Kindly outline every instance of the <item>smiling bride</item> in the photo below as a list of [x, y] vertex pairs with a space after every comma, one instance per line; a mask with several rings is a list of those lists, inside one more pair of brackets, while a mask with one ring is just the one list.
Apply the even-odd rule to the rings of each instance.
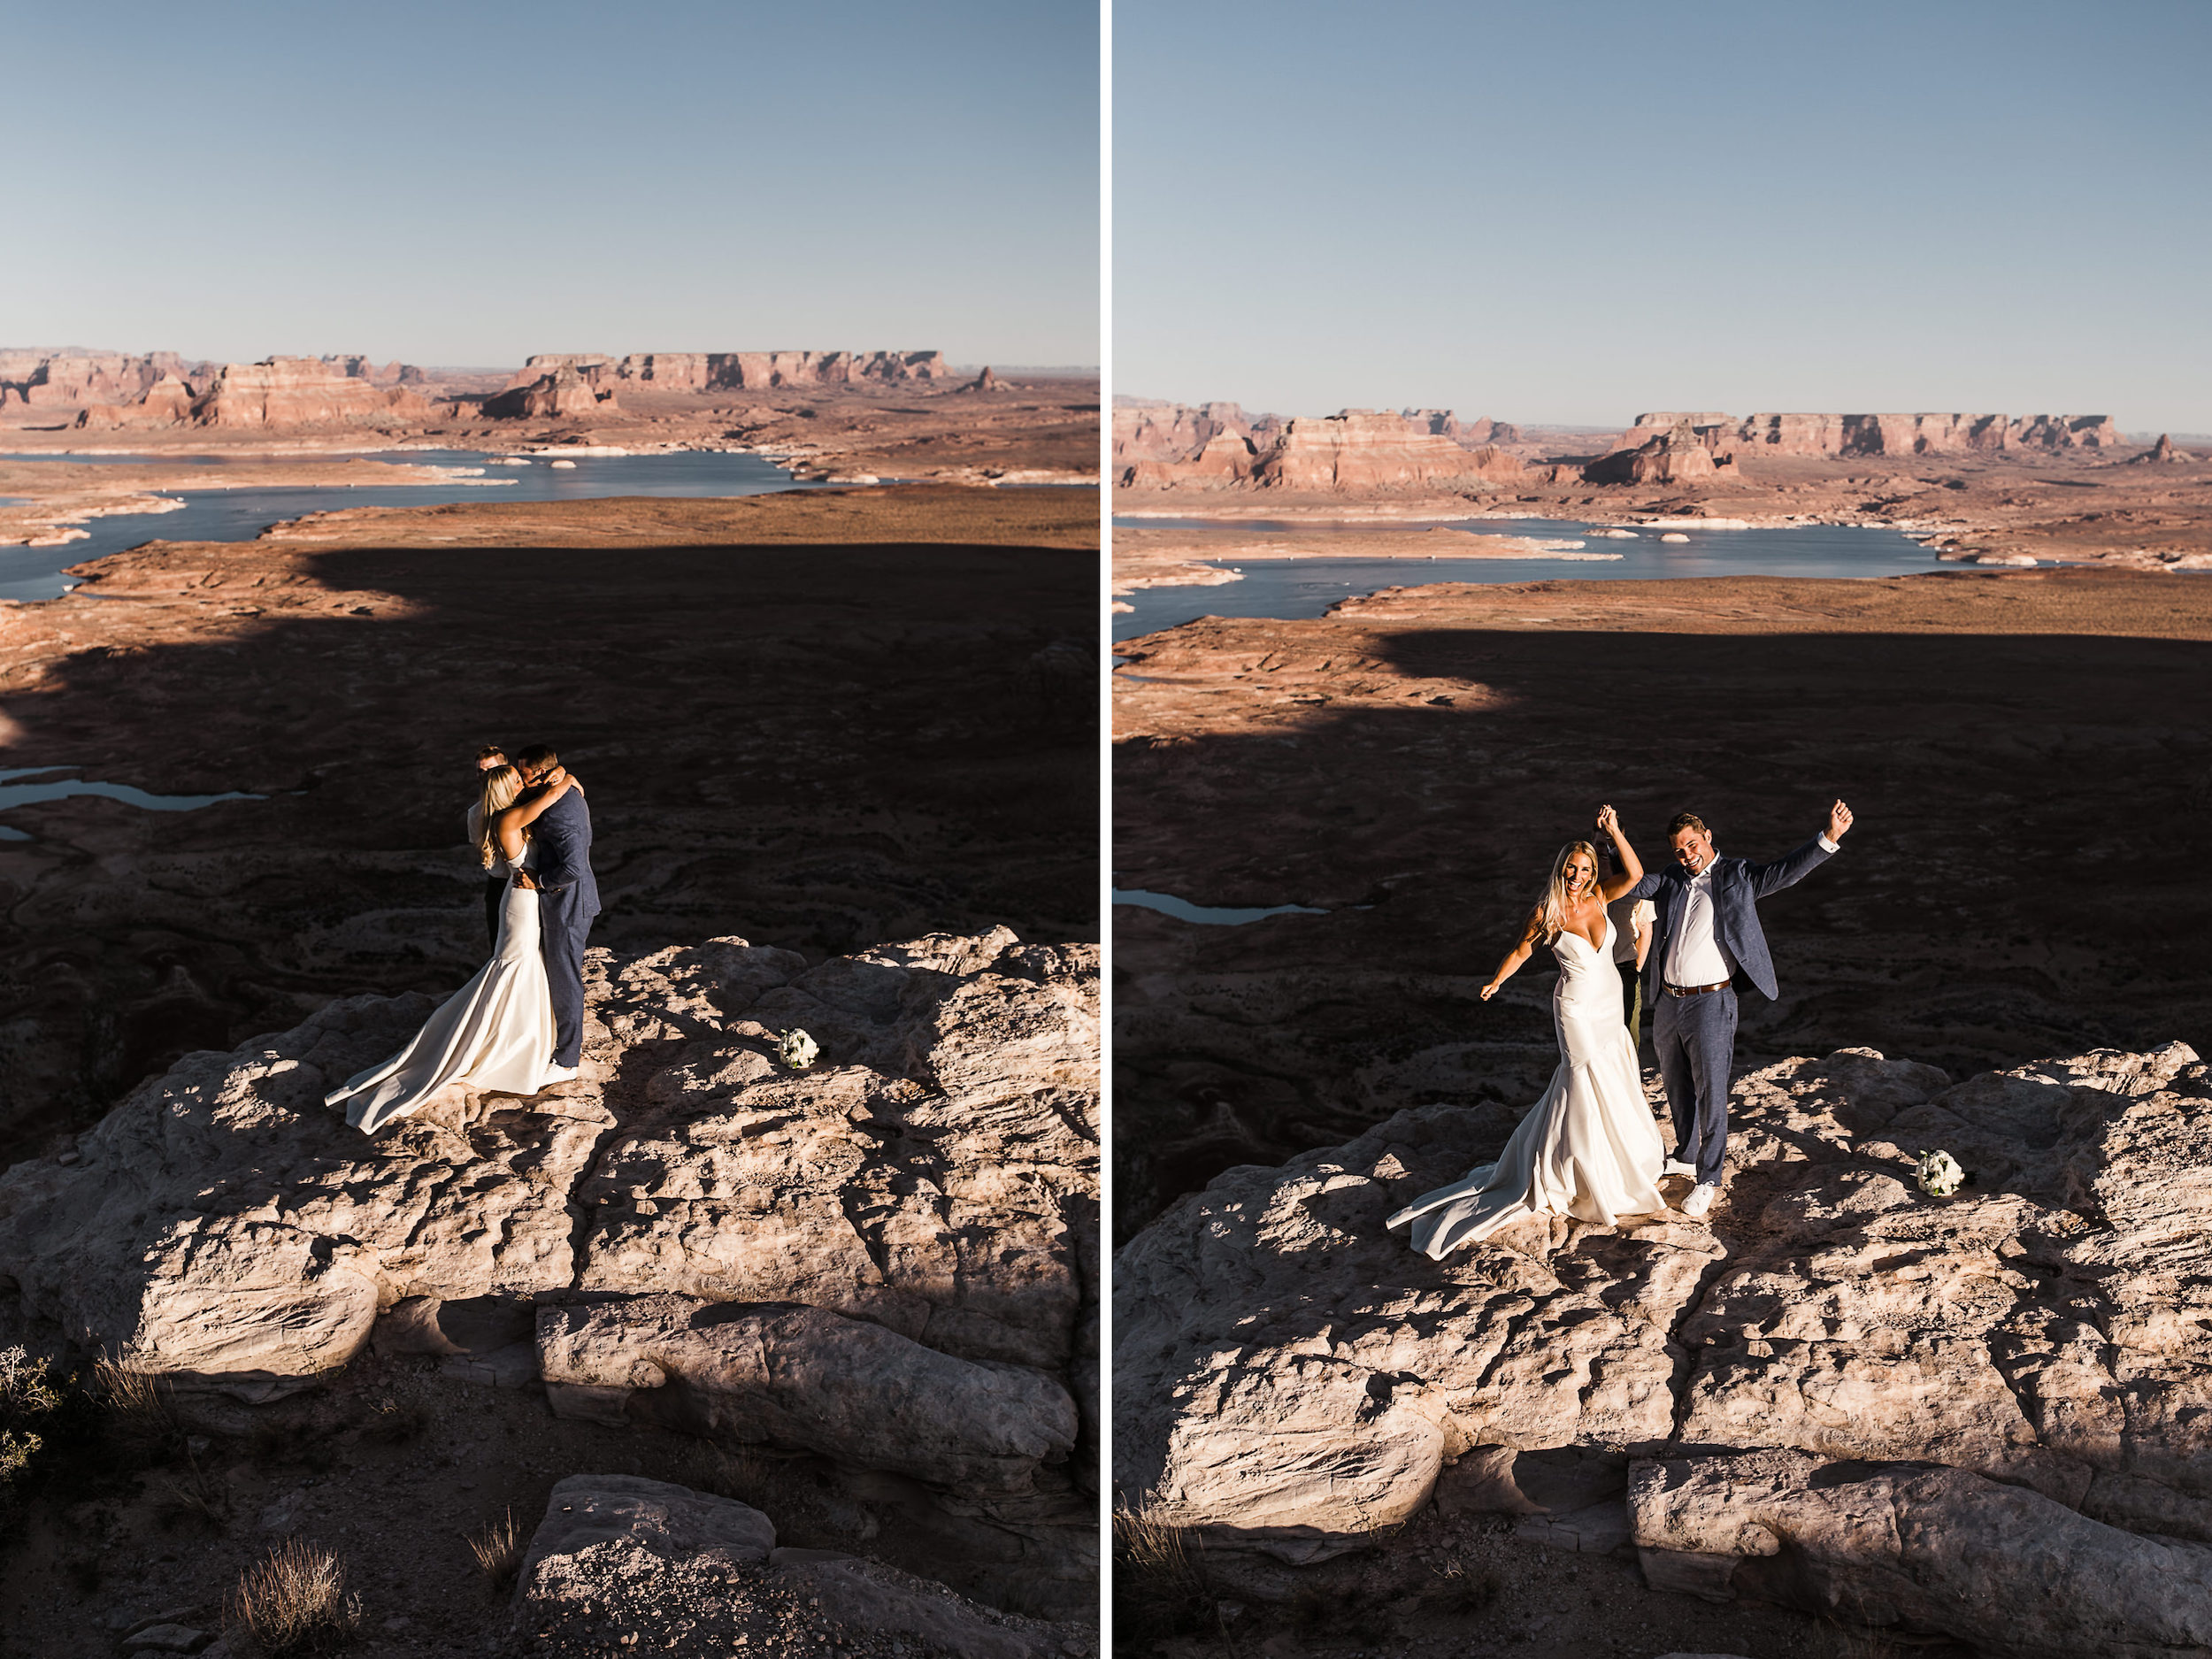
[[1390, 1226], [1412, 1221], [1411, 1247], [1435, 1259], [1529, 1216], [1546, 1212], [1608, 1225], [1622, 1216], [1663, 1212], [1668, 1207], [1656, 1185], [1663, 1166], [1663, 1144], [1643, 1092], [1636, 1052], [1624, 1021], [1620, 978], [1613, 959], [1614, 929], [1605, 908], [1642, 879], [1642, 867], [1609, 805], [1597, 817], [1619, 856], [1620, 872], [1601, 879], [1595, 849], [1587, 841], [1571, 841], [1557, 855], [1547, 889], [1518, 940], [1480, 994], [1485, 1002], [1526, 962], [1539, 940], [1552, 947], [1561, 969], [1552, 1003], [1561, 1058], [1546, 1092], [1519, 1125], [1495, 1163], [1476, 1168], [1456, 1182], [1423, 1195], [1389, 1218]]

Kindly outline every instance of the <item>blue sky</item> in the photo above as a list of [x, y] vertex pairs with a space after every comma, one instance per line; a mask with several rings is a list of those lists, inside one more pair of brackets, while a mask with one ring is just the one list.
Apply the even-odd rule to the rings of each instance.
[[1098, 14], [1080, 0], [941, 0], [937, 4], [6, 4], [0, 22], [10, 73], [0, 116], [10, 250], [0, 265], [0, 344], [73, 344], [231, 358], [349, 350], [427, 364], [511, 364], [547, 350], [940, 348], [958, 362], [1092, 365], [1098, 360]]
[[1333, 4], [1119, 0], [1115, 11], [1115, 390], [1300, 413], [1415, 404], [1530, 421], [1613, 423], [1651, 409], [2109, 412], [2128, 430], [2212, 432], [2212, 4], [2147, 0], [1801, 4]]

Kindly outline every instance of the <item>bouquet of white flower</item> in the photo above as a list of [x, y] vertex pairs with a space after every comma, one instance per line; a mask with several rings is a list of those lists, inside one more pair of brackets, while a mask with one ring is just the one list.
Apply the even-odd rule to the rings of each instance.
[[819, 1049], [814, 1040], [803, 1029], [794, 1028], [782, 1035], [778, 1043], [778, 1056], [786, 1066], [794, 1069], [804, 1069], [811, 1066], [818, 1056]]
[[1955, 1193], [1965, 1180], [1965, 1172], [1947, 1151], [1937, 1149], [1924, 1154], [1916, 1163], [1917, 1185], [1924, 1193], [1938, 1196], [1947, 1196]]

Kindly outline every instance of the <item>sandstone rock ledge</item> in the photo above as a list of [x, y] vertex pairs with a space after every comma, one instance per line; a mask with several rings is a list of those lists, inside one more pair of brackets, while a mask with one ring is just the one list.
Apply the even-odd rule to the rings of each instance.
[[[233, 1411], [305, 1389], [365, 1351], [436, 1356], [460, 1379], [544, 1387], [557, 1415], [672, 1426], [730, 1446], [771, 1446], [922, 1484], [994, 1540], [1000, 1578], [1080, 1585], [1095, 1569], [1094, 1486], [1098, 1067], [1095, 949], [1024, 945], [1004, 928], [976, 937], [934, 935], [821, 963], [731, 937], [633, 957], [591, 952], [582, 1079], [532, 1100], [455, 1088], [371, 1141], [321, 1103], [326, 1090], [401, 1046], [434, 1004], [426, 996], [349, 999], [230, 1053], [198, 1052], [135, 1091], [61, 1157], [19, 1164], [0, 1178], [0, 1315], [165, 1373], [182, 1401]], [[813, 1034], [822, 1059], [802, 1072], [775, 1060], [777, 1036], [795, 1026]]]
[[[1437, 1105], [1402, 1112], [1356, 1141], [1272, 1168], [1235, 1168], [1174, 1205], [1122, 1250], [1116, 1263], [1116, 1480], [1120, 1500], [1204, 1532], [1216, 1549], [1302, 1564], [1360, 1548], [1429, 1504], [1513, 1513], [1523, 1533], [1573, 1550], [1636, 1548], [1655, 1587], [1783, 1601], [1866, 1624], [1946, 1633], [1992, 1655], [2212, 1655], [2212, 1070], [2181, 1043], [2144, 1055], [2100, 1051], [1954, 1082], [1937, 1069], [1858, 1048], [1763, 1067], [1736, 1084], [1729, 1196], [1709, 1231], [1672, 1214], [1610, 1230], [1538, 1218], [1436, 1264], [1382, 1225], [1399, 1203], [1494, 1156], [1513, 1125], [1509, 1110]], [[1948, 1200], [1917, 1192], [1912, 1160], [1940, 1146], [1976, 1177]]]

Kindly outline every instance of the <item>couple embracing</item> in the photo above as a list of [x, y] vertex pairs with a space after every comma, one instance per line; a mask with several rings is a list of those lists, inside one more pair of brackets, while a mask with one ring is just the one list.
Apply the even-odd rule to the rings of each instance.
[[[1816, 838], [1767, 864], [1718, 856], [1707, 826], [1694, 813], [1680, 813], [1668, 827], [1672, 866], [1646, 873], [1609, 805], [1597, 814], [1597, 827], [1610, 839], [1621, 872], [1601, 879], [1596, 849], [1586, 841], [1571, 841], [1558, 853], [1548, 887], [1518, 940], [1480, 994], [1486, 1002], [1541, 941], [1552, 947], [1561, 969], [1553, 1003], [1561, 1059], [1546, 1093], [1522, 1121], [1497, 1161], [1420, 1198], [1389, 1218], [1389, 1225], [1412, 1221], [1411, 1246], [1435, 1259], [1532, 1214], [1555, 1213], [1600, 1225], [1669, 1209], [1657, 1183], [1669, 1173], [1694, 1179], [1681, 1213], [1697, 1219], [1709, 1212], [1723, 1179], [1739, 974], [1770, 999], [1777, 994], [1772, 964], [1757, 916], [1757, 901], [1797, 881], [1835, 853], [1853, 816], [1839, 800]], [[1644, 1006], [1656, 1008], [1652, 1033], [1676, 1137], [1676, 1159], [1668, 1161], [1643, 1091], [1639, 1057], [1625, 1025], [1609, 903], [1648, 898], [1657, 904], [1654, 936], [1644, 964]]]
[[589, 857], [593, 833], [583, 787], [549, 746], [520, 749], [511, 765], [497, 749], [480, 755], [480, 800], [470, 811], [471, 835], [487, 877], [493, 954], [473, 979], [434, 1010], [412, 1041], [393, 1057], [360, 1073], [326, 1097], [327, 1105], [345, 1107], [349, 1123], [368, 1133], [414, 1111], [449, 1084], [464, 1083], [480, 1090], [528, 1095], [577, 1078], [580, 1057], [584, 1002], [581, 971], [587, 937], [601, 905]]

